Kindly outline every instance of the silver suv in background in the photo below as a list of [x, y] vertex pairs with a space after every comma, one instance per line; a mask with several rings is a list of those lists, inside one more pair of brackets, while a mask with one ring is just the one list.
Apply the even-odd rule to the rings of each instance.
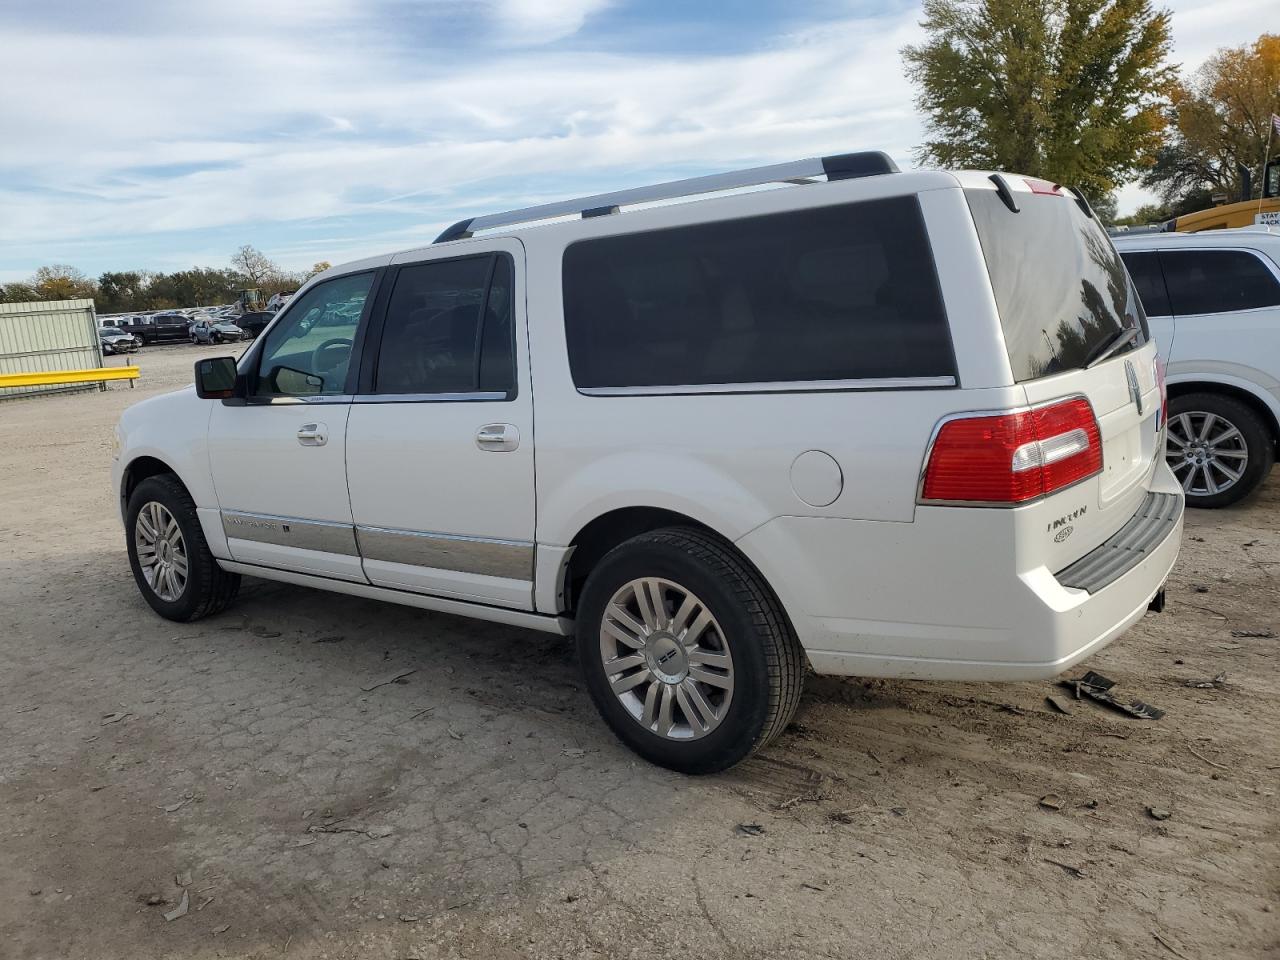
[[1220, 507], [1235, 503], [1259, 487], [1273, 467], [1280, 441], [1280, 230], [1263, 226], [1195, 233], [1153, 233], [1116, 236], [1114, 241], [1138, 290], [1165, 364], [1170, 406], [1166, 458], [1184, 489], [1189, 506]]

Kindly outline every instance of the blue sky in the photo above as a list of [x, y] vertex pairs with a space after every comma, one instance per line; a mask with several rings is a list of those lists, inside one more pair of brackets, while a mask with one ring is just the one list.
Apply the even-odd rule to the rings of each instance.
[[[661, 0], [253, 0], [45, 0], [0, 5], [0, 34], [6, 78], [0, 98], [0, 282], [28, 277], [41, 263], [71, 263], [94, 276], [108, 269], [225, 266], [236, 246], [250, 242], [291, 270], [418, 244], [461, 217], [547, 200], [759, 163], [868, 148], [885, 149], [905, 167], [922, 133], [897, 50], [919, 38], [919, 5], [895, 0], [758, 0], [722, 3]], [[1218, 46], [1251, 42], [1267, 24], [1272, 0], [1174, 0], [1174, 60], [1194, 68]], [[1121, 192], [1122, 211], [1144, 198], [1135, 187]]]

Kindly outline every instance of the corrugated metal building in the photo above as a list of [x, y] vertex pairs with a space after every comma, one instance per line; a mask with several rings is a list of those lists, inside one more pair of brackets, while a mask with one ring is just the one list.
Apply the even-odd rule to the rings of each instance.
[[[103, 366], [103, 360], [93, 299], [78, 299], [62, 301], [0, 304], [0, 374], [95, 368]], [[43, 393], [71, 390], [99, 389], [97, 384], [0, 388], [0, 399]]]

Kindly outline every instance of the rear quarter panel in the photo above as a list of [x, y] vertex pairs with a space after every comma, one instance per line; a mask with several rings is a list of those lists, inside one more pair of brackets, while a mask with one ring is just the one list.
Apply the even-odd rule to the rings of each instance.
[[[733, 540], [777, 516], [818, 516], [909, 523], [914, 516], [917, 485], [925, 449], [937, 420], [956, 410], [1022, 403], [1023, 392], [1013, 386], [976, 234], [961, 192], [949, 176], [902, 174], [715, 199], [524, 231], [529, 267], [528, 306], [537, 452], [537, 538], [540, 544], [565, 545], [593, 518], [618, 507], [651, 506], [682, 512]], [[703, 393], [681, 396], [587, 396], [576, 391], [568, 364], [561, 290], [562, 256], [567, 244], [587, 237], [765, 214], [918, 192], [928, 227], [945, 305], [951, 323], [960, 385], [954, 388], [815, 392]], [[831, 504], [816, 507], [801, 500], [791, 482], [795, 458], [809, 450], [825, 451], [838, 465], [843, 488]]]

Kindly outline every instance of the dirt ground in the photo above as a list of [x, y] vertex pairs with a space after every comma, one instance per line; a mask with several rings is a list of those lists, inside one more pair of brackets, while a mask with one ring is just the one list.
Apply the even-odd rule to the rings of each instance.
[[[252, 580], [229, 613], [189, 626], [161, 621], [142, 602], [130, 576], [108, 473], [112, 423], [129, 403], [190, 381], [192, 359], [221, 351], [182, 345], [144, 350], [140, 387], [0, 403], [0, 958], [304, 957], [333, 958], [539, 957], [1184, 958], [1280, 957], [1280, 820], [1276, 799], [1280, 738], [1280, 471], [1247, 507], [1190, 514], [1182, 556], [1169, 584], [1169, 606], [1084, 665], [1116, 679], [1119, 693], [1168, 710], [1161, 721], [1139, 721], [1082, 701], [1064, 716], [1046, 705], [1054, 684], [974, 685], [810, 679], [796, 723], [767, 751], [728, 774], [693, 780], [644, 764], [614, 741], [589, 704], [566, 641], [541, 634]], [[186, 898], [187, 915], [165, 921]], [[402, 681], [367, 687], [408, 670]]]

